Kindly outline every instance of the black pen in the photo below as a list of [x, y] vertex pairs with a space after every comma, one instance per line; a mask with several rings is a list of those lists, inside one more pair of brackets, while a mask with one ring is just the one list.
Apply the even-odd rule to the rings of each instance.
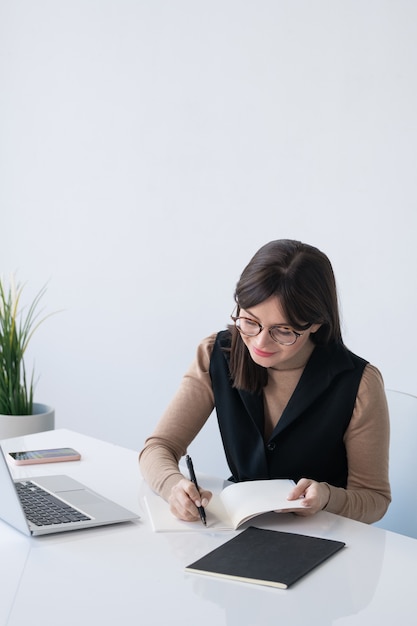
[[[198, 485], [194, 470], [194, 469], [191, 457], [188, 454], [186, 457], [186, 461], [190, 477], [191, 483], [192, 481], [198, 491], [200, 491]], [[203, 524], [206, 525], [206, 516], [205, 511], [203, 506], [199, 506], [198, 508], [197, 506], [200, 517], [200, 518]]]

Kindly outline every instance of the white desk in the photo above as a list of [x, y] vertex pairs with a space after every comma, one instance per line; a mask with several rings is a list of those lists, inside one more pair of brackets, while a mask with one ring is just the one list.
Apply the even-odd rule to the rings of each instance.
[[139, 522], [29, 539], [0, 521], [0, 626], [110, 625], [139, 624], [166, 626], [173, 624], [204, 626], [282, 626], [373, 625], [388, 624], [414, 625], [416, 620], [415, 574], [417, 563], [417, 540], [325, 513], [309, 518], [272, 514], [264, 517], [262, 526], [266, 527], [338, 539], [346, 542], [347, 547], [287, 591], [184, 573], [184, 566], [234, 535], [229, 532], [211, 533], [207, 528], [191, 533], [153, 533], [141, 501], [142, 486], [137, 463], [137, 452], [109, 444], [66, 430], [58, 430], [3, 441], [4, 450], [65, 446], [72, 446], [82, 453], [82, 461], [77, 462], [13, 468], [16, 477], [49, 473], [66, 473], [140, 514]]

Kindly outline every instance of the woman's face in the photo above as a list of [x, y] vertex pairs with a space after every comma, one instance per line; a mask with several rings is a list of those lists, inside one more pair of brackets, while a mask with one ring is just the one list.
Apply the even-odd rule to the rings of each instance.
[[[268, 331], [271, 326], [282, 325], [292, 328], [285, 316], [279, 299], [274, 296], [265, 301], [248, 309], [240, 309], [239, 315], [250, 318], [262, 325], [263, 329], [258, 335], [252, 337], [241, 334], [241, 338], [247, 347], [254, 362], [263, 367], [278, 369], [290, 369], [304, 366], [311, 354], [314, 348], [310, 335], [320, 329], [320, 324], [314, 324], [305, 331], [301, 332], [295, 343], [291, 345], [283, 345], [273, 340]], [[305, 320], [306, 325], [309, 320]]]

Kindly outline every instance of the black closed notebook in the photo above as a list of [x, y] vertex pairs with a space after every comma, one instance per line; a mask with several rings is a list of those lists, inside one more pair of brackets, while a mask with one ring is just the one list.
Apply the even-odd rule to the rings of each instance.
[[250, 527], [227, 542], [186, 567], [186, 571], [258, 584], [283, 588], [287, 588], [345, 546], [344, 542], [304, 535]]

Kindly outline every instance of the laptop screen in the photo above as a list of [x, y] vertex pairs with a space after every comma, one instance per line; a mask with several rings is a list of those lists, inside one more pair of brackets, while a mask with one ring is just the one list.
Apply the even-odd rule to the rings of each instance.
[[27, 535], [31, 534], [16, 491], [13, 479], [2, 448], [0, 444], [0, 491], [1, 495], [0, 502], [0, 518], [15, 528]]

